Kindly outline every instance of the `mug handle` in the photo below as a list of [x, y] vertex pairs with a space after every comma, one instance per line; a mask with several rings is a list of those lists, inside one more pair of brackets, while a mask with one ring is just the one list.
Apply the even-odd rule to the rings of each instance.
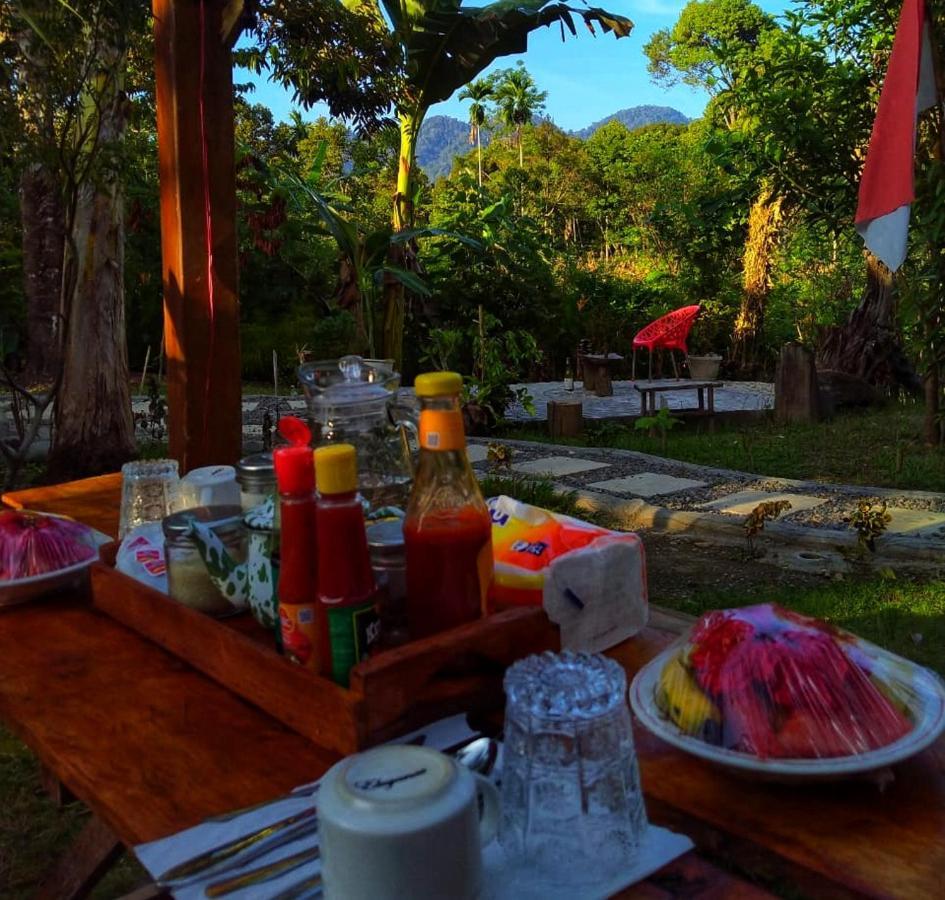
[[496, 837], [499, 823], [500, 799], [498, 789], [489, 779], [478, 773], [472, 773], [477, 783], [477, 798], [482, 797], [480, 821], [480, 840], [483, 847], [490, 843]]

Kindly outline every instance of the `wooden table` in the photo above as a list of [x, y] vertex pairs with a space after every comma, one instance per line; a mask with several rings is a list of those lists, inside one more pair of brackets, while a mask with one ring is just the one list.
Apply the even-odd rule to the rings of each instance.
[[[323, 772], [335, 758], [152, 644], [74, 598], [13, 608], [0, 614], [0, 717], [35, 751], [45, 765], [96, 814], [80, 837], [75, 853], [53, 873], [42, 896], [66, 898], [100, 872], [121, 844], [134, 845], [192, 825], [208, 816], [277, 795]], [[698, 848], [620, 896], [624, 897], [764, 897], [766, 892], [716, 866], [717, 861], [749, 877], [819, 897], [854, 896], [920, 898], [945, 896], [945, 740], [895, 770], [895, 781], [882, 792], [869, 782], [793, 787], [745, 781], [686, 756], [637, 728], [636, 738], [650, 819], [692, 836]], [[612, 652], [631, 674], [680, 633], [688, 619], [655, 609], [650, 627]], [[78, 503], [78, 493], [70, 485], [69, 503]]]
[[698, 381], [682, 379], [674, 380], [639, 382], [635, 383], [633, 388], [641, 394], [641, 416], [652, 415], [658, 411], [656, 400], [656, 394], [695, 390], [697, 391], [697, 407], [672, 411], [701, 414], [710, 416], [714, 414], [714, 390], [718, 387], [722, 387], [724, 383], [719, 381]]
[[621, 355], [614, 353], [604, 354], [579, 354], [579, 369], [585, 391], [594, 391], [597, 397], [613, 396], [612, 377], [612, 370], [624, 359]]

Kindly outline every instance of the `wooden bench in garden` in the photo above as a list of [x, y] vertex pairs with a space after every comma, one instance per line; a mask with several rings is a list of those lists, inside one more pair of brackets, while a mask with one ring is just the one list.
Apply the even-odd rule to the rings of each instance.
[[641, 416], [652, 415], [657, 412], [657, 394], [664, 394], [674, 392], [696, 390], [698, 397], [698, 406], [674, 411], [691, 413], [711, 416], [715, 413], [714, 402], [714, 389], [724, 386], [722, 381], [697, 381], [681, 380], [652, 381], [637, 383], [633, 386], [641, 394]]

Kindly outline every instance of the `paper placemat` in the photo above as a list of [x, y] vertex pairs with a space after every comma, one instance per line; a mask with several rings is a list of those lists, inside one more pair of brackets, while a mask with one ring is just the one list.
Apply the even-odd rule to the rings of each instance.
[[[690, 839], [660, 827], [649, 825], [635, 860], [626, 870], [605, 884], [576, 893], [574, 887], [552, 888], [529, 881], [527, 872], [510, 868], [498, 843], [494, 841], [484, 849], [485, 887], [482, 900], [573, 900], [608, 896], [647, 877], [694, 846]], [[317, 800], [317, 782], [300, 788], [315, 787], [315, 792], [284, 799], [261, 809], [251, 810], [226, 821], [211, 821], [134, 848], [134, 852], [142, 864], [155, 879], [172, 867], [201, 853], [310, 808]], [[469, 728], [464, 715], [458, 715], [438, 722], [398, 739], [394, 743], [416, 743], [442, 750], [476, 736]], [[229, 900], [265, 900], [321, 871], [320, 861], [316, 860], [269, 881], [227, 894]], [[253, 861], [248, 868], [260, 867], [317, 845], [317, 836], [308, 835]], [[179, 900], [202, 900], [206, 884], [238, 875], [243, 870], [235, 868], [173, 890], [173, 896]]]

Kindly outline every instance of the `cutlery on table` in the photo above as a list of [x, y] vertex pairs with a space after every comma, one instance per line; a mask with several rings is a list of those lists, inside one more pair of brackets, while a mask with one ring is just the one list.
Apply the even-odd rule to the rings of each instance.
[[[280, 846], [288, 841], [270, 842], [269, 838], [276, 836], [283, 838], [292, 834], [291, 841], [305, 835], [297, 832], [301, 829], [310, 830], [313, 834], [317, 829], [316, 807], [312, 806], [300, 812], [257, 830], [247, 835], [236, 838], [173, 867], [160, 875], [157, 880], [159, 884], [169, 884], [189, 881], [227, 861], [239, 856], [239, 864], [243, 864], [261, 855], [260, 851], [268, 852], [276, 846]], [[257, 848], [248, 857], [239, 855], [252, 846]]]
[[322, 895], [322, 880], [320, 874], [305, 879], [294, 884], [269, 899], [271, 900], [312, 900]]
[[240, 889], [260, 884], [278, 877], [320, 857], [320, 850], [317, 846], [302, 851], [274, 862], [226, 879], [212, 883], [204, 889], [205, 896], [213, 898], [221, 897]]

